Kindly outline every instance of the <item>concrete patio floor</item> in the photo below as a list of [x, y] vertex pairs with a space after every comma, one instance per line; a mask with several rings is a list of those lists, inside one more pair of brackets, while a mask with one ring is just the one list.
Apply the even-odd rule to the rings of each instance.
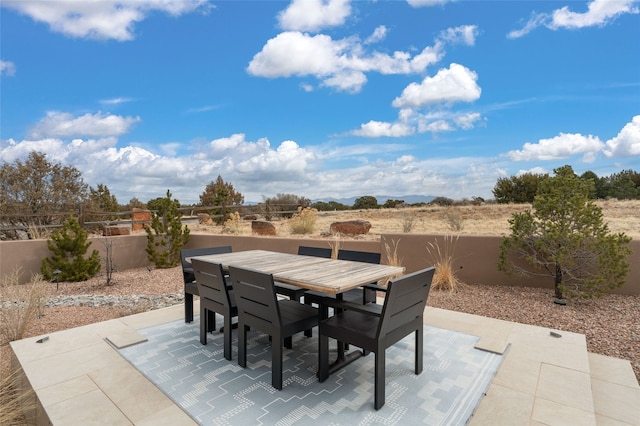
[[[628, 361], [587, 353], [585, 335], [509, 322], [473, 315], [427, 307], [425, 311], [425, 324], [481, 337], [476, 347], [500, 353], [506, 350], [505, 358], [489, 389], [469, 421], [469, 425], [640, 425], [640, 387]], [[123, 347], [141, 338], [137, 330], [183, 318], [183, 304], [49, 334], [47, 342], [37, 343], [42, 336], [11, 342], [15, 362], [24, 370], [23, 385], [34, 389], [37, 407], [29, 420], [38, 425], [105, 425], [191, 425], [195, 422], [122, 357], [112, 345]]]

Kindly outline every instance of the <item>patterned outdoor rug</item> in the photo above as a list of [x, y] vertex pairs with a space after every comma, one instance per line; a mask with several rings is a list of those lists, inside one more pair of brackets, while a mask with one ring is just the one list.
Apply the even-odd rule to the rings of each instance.
[[[149, 341], [119, 350], [122, 355], [196, 421], [204, 425], [299, 425], [314, 423], [320, 425], [395, 424], [463, 425], [468, 421], [494, 376], [502, 360], [502, 356], [473, 348], [479, 337], [424, 326], [424, 369], [421, 375], [414, 375], [413, 334], [386, 351], [386, 405], [377, 412], [373, 406], [374, 354], [362, 357], [333, 375], [322, 384], [316, 379], [317, 361], [317, 329], [313, 338], [306, 338], [301, 334], [295, 336], [292, 350], [284, 349], [283, 377], [284, 385], [282, 392], [271, 387], [271, 354], [268, 336], [255, 332], [248, 333], [248, 364], [246, 370], [237, 365], [236, 333], [234, 329], [233, 362], [223, 358], [223, 335], [217, 331], [208, 335], [208, 344], [204, 346], [199, 343], [199, 323], [197, 318], [191, 325], [178, 321], [139, 330]], [[217, 315], [219, 328], [222, 323]]]

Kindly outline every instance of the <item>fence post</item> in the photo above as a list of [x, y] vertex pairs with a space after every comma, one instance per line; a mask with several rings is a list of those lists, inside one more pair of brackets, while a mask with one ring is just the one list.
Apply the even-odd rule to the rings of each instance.
[[78, 221], [80, 225], [80, 226], [84, 227], [85, 217], [86, 208], [85, 204], [80, 204], [79, 208]]

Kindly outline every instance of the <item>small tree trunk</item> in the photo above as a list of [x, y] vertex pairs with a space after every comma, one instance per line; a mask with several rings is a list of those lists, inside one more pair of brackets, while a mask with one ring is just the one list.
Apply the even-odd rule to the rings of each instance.
[[559, 286], [562, 282], [562, 271], [561, 266], [556, 264], [555, 273], [555, 283], [554, 281], [555, 289], [555, 297], [558, 299], [562, 299], [563, 295], [561, 290]]

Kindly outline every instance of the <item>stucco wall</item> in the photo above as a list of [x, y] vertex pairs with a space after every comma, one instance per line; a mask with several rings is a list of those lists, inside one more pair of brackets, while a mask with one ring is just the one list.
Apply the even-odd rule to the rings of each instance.
[[[461, 281], [471, 284], [522, 285], [551, 288], [553, 284], [550, 278], [536, 278], [508, 275], [497, 270], [498, 255], [501, 238], [489, 236], [460, 236], [456, 243], [454, 258], [454, 267]], [[360, 240], [350, 240], [340, 241], [340, 247], [345, 249], [382, 252], [382, 263], [387, 263], [384, 247], [385, 243], [392, 247], [396, 241], [399, 249], [397, 253], [402, 265], [410, 272], [429, 266], [431, 261], [426, 248], [429, 242], [442, 244], [444, 236], [416, 234], [387, 234], [382, 236], [380, 241]], [[299, 245], [330, 247], [332, 240], [247, 236], [215, 235], [191, 235], [187, 248], [226, 245], [231, 245], [234, 251], [241, 251], [251, 249], [261, 249], [292, 253], [296, 253]], [[33, 240], [29, 241], [0, 241], [0, 276], [10, 273], [16, 265], [22, 266], [22, 282], [28, 281], [32, 273], [39, 272], [42, 259], [51, 255], [44, 240]], [[115, 267], [120, 270], [149, 266], [146, 253], [146, 235], [110, 237], [114, 243], [113, 256]], [[627, 284], [614, 291], [620, 294], [640, 294], [640, 240], [634, 240], [630, 243], [634, 253], [630, 256], [631, 270], [627, 277]], [[92, 240], [92, 247], [101, 252], [101, 258], [105, 257], [104, 239], [98, 238]]]

